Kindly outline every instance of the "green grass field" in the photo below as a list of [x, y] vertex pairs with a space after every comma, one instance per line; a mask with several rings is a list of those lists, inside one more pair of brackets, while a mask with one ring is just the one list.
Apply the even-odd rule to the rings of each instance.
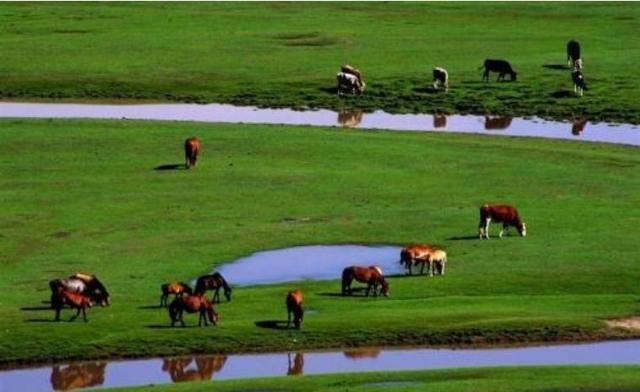
[[[640, 84], [636, 83], [640, 49], [636, 38], [640, 21], [640, 6], [636, 3], [348, 3], [265, 3], [99, 3], [85, 4], [6, 3], [0, 5], [0, 44], [3, 50], [0, 65], [0, 97], [5, 99], [140, 100], [219, 102], [265, 106], [382, 109], [393, 112], [494, 113], [523, 116], [534, 115], [567, 119], [585, 116], [592, 120], [640, 123]], [[583, 98], [574, 98], [569, 70], [553, 69], [566, 63], [565, 46], [570, 38], [581, 41], [589, 90]], [[339, 99], [334, 95], [335, 74], [344, 62], [361, 68], [369, 87], [363, 97]], [[505, 58], [519, 71], [518, 83], [482, 83], [479, 68], [485, 58]], [[447, 94], [430, 92], [431, 70], [436, 65], [449, 69], [451, 89]]]
[[640, 389], [640, 374], [638, 366], [625, 367], [567, 367], [553, 368], [549, 367], [523, 368], [439, 370], [435, 371], [366, 373], [324, 376], [286, 377], [252, 380], [187, 383], [117, 390], [170, 392], [189, 391], [208, 391], [212, 389], [223, 392], [240, 391], [281, 391], [285, 392], [312, 391], [366, 391], [391, 390], [400, 392], [421, 391], [427, 390], [437, 392], [465, 391], [492, 392], [630, 392]]
[[[636, 148], [578, 142], [444, 134], [356, 131], [333, 128], [115, 121], [3, 120], [0, 135], [0, 197], [2, 201], [0, 255], [0, 361], [4, 364], [55, 360], [209, 352], [230, 352], [380, 345], [421, 345], [518, 343], [624, 337], [633, 334], [605, 329], [602, 320], [637, 315], [640, 310], [638, 247], [635, 235], [639, 221], [640, 158]], [[339, 292], [339, 281], [306, 282], [236, 289], [232, 303], [220, 305], [221, 323], [217, 328], [170, 329], [167, 312], [157, 308], [160, 284], [172, 280], [189, 280], [224, 262], [260, 250], [304, 244], [362, 243], [402, 244], [426, 241], [444, 246], [449, 254], [447, 277], [390, 277], [390, 298], [345, 298], [325, 294]], [[89, 322], [53, 323], [53, 311], [47, 309], [48, 281], [80, 270], [97, 274], [112, 292], [112, 307], [89, 309]], [[517, 205], [528, 226], [528, 236], [477, 241], [478, 206], [486, 201], [505, 201]], [[306, 293], [306, 306], [317, 311], [307, 315], [302, 332], [258, 328], [254, 322], [285, 319], [284, 296], [295, 285]], [[201, 164], [194, 170], [153, 171], [156, 166], [182, 162], [182, 140], [196, 133], [204, 143]], [[194, 326], [196, 317], [187, 317], [187, 323]]]

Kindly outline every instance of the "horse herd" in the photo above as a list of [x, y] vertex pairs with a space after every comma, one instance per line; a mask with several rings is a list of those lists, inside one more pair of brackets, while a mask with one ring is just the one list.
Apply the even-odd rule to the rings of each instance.
[[[350, 65], [343, 65], [336, 76], [337, 80], [337, 92], [339, 96], [345, 93], [362, 95], [366, 86], [361, 71]], [[575, 94], [582, 96], [584, 90], [587, 90], [585, 78], [582, 72], [583, 64], [580, 45], [577, 41], [572, 40], [567, 43], [567, 58], [568, 64], [572, 71], [571, 75]], [[500, 59], [486, 59], [483, 64], [479, 69], [484, 69], [482, 80], [488, 83], [490, 72], [494, 72], [498, 73], [497, 82], [505, 81], [505, 76], [509, 75], [509, 81], [516, 81], [517, 75], [508, 61]], [[432, 84], [434, 89], [441, 87], [448, 92], [449, 82], [449, 75], [447, 70], [442, 67], [434, 67], [432, 71]]]
[[[200, 276], [196, 281], [194, 290], [185, 282], [172, 282], [161, 285], [160, 307], [167, 307], [172, 327], [178, 322], [184, 326], [183, 313], [199, 313], [199, 325], [216, 325], [220, 316], [214, 309], [214, 303], [220, 303], [220, 290], [228, 301], [231, 301], [232, 288], [220, 273], [216, 272], [212, 274]], [[103, 283], [94, 275], [77, 273], [66, 278], [49, 281], [51, 292], [51, 306], [55, 313], [55, 320], [60, 321], [60, 312], [65, 305], [75, 309], [76, 313], [70, 320], [76, 319], [81, 313], [86, 323], [86, 309], [94, 304], [105, 306], [110, 305], [110, 295]], [[426, 272], [429, 276], [444, 275], [447, 261], [447, 253], [442, 249], [432, 244], [417, 244], [404, 247], [401, 251], [399, 263], [404, 266], [408, 275], [413, 275], [413, 267], [420, 266], [420, 275]], [[346, 296], [353, 294], [352, 283], [355, 281], [366, 284], [365, 296], [389, 296], [389, 283], [380, 266], [371, 266], [350, 266], [343, 269], [341, 277], [341, 295]], [[505, 204], [485, 204], [480, 207], [480, 219], [478, 227], [478, 235], [480, 239], [484, 238], [489, 239], [489, 228], [490, 222], [502, 223], [502, 229], [499, 234], [500, 239], [509, 227], [514, 227], [522, 237], [526, 236], [526, 224], [522, 221], [516, 208]], [[288, 292], [285, 301], [287, 313], [287, 329], [291, 326], [292, 321], [295, 328], [300, 329], [304, 319], [303, 294], [298, 288]], [[207, 291], [214, 291], [211, 299], [206, 298]], [[169, 295], [174, 295], [173, 301], [168, 303]]]

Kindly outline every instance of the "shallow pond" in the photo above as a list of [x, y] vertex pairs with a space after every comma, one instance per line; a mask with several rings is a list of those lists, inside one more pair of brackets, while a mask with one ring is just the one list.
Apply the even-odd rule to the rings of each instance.
[[92, 387], [117, 387], [201, 380], [218, 380], [247, 378], [372, 371], [387, 371], [497, 366], [580, 365], [606, 364], [611, 365], [640, 365], [640, 340], [536, 347], [480, 349], [425, 349], [417, 348], [396, 350], [371, 348], [367, 349], [329, 352], [299, 352], [241, 355], [212, 355], [121, 361], [104, 361], [82, 362], [46, 367], [0, 371], [0, 386], [2, 390], [28, 392], [58, 390]]
[[223, 104], [159, 104], [125, 105], [62, 104], [54, 103], [14, 103], [0, 102], [0, 118], [70, 118], [158, 120], [236, 123], [252, 123], [351, 127], [366, 129], [379, 129], [409, 131], [427, 131], [537, 137], [602, 142], [633, 145], [640, 145], [640, 129], [637, 125], [623, 124], [593, 123], [580, 118], [570, 122], [548, 121], [537, 118], [525, 119], [500, 116], [480, 116], [413, 114], [392, 114], [381, 111], [366, 113], [355, 111], [334, 112], [330, 110], [296, 111], [289, 109], [262, 109], [254, 107], [240, 107]]

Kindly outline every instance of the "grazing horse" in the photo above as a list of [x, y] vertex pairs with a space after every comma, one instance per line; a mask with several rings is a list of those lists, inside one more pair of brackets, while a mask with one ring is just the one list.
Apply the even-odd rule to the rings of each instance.
[[160, 298], [160, 306], [165, 308], [168, 304], [167, 305], [168, 295], [173, 294], [177, 297], [182, 295], [186, 293], [190, 295], [194, 293], [193, 292], [189, 285], [183, 282], [172, 282], [161, 285], [161, 290], [162, 294]]
[[485, 204], [480, 207], [479, 238], [482, 239], [484, 237], [489, 240], [489, 225], [492, 220], [499, 223], [503, 222], [503, 227], [498, 236], [502, 238], [503, 234], [508, 228], [510, 226], [515, 226], [521, 236], [526, 236], [526, 224], [521, 219], [516, 208], [509, 205], [497, 204]]
[[91, 298], [94, 303], [98, 303], [102, 306], [106, 306], [110, 304], [110, 296], [106, 288], [95, 275], [77, 273], [65, 279], [58, 279], [50, 281], [49, 283], [51, 290], [51, 303], [53, 307], [55, 297], [58, 297], [58, 289], [60, 288], [70, 292], [82, 294]]
[[567, 55], [567, 62], [569, 66], [575, 69], [581, 69], [583, 65], [581, 54], [581, 48], [579, 42], [572, 40], [567, 43], [567, 49], [566, 47]]
[[304, 313], [303, 304], [303, 298], [302, 293], [298, 288], [293, 290], [289, 291], [285, 301], [287, 310], [288, 317], [287, 328], [289, 328], [291, 323], [291, 316], [293, 315], [294, 320], [294, 325], [296, 329], [300, 329], [303, 322]]
[[184, 144], [185, 154], [185, 167], [188, 169], [193, 166], [195, 167], [197, 163], [197, 159], [200, 151], [200, 142], [197, 137], [193, 136], [185, 140]]
[[445, 251], [440, 249], [436, 249], [430, 253], [430, 259], [432, 267], [432, 273], [439, 275], [444, 275], [445, 271], [445, 268], [447, 260], [447, 255]]
[[184, 328], [185, 325], [183, 319], [183, 314], [186, 310], [187, 313], [199, 313], [199, 321], [198, 326], [202, 325], [203, 319], [206, 327], [209, 325], [208, 320], [214, 327], [217, 323], [219, 318], [218, 314], [214, 311], [212, 303], [208, 299], [203, 296], [193, 295], [186, 295], [184, 296], [176, 297], [169, 306], [169, 313], [172, 328], [178, 320]]
[[517, 74], [512, 68], [509, 62], [502, 60], [498, 60], [486, 59], [480, 69], [485, 68], [483, 75], [482, 80], [488, 82], [489, 80], [489, 72], [498, 72], [499, 74], [497, 80], [498, 82], [503, 81], [506, 74], [510, 74], [510, 81], [516, 81]]
[[448, 73], [446, 69], [439, 67], [434, 67], [432, 71], [432, 84], [434, 89], [436, 89], [440, 86], [443, 86], [445, 91], [448, 91]]
[[373, 295], [378, 296], [378, 286], [380, 286], [380, 294], [388, 297], [389, 291], [389, 286], [380, 268], [376, 266], [363, 267], [357, 266], [351, 266], [345, 268], [342, 273], [342, 295], [352, 295], [352, 290], [351, 285], [354, 279], [362, 283], [367, 283], [366, 296], [369, 296], [369, 292], [373, 287]]
[[416, 245], [410, 245], [402, 249], [400, 255], [400, 264], [404, 264], [406, 269], [408, 270], [409, 275], [412, 275], [412, 268], [414, 265], [421, 264], [420, 274], [424, 273], [425, 264], [428, 272], [432, 277], [433, 270], [432, 272], [431, 252], [437, 249], [437, 248], [429, 244], [418, 244]]
[[203, 295], [208, 290], [215, 290], [214, 294], [211, 301], [215, 303], [220, 303], [220, 296], [219, 294], [220, 288], [223, 288], [225, 297], [226, 297], [227, 301], [231, 301], [232, 290], [223, 276], [220, 273], [216, 272], [212, 274], [200, 276], [197, 280], [194, 291], [196, 295]]
[[91, 307], [92, 299], [93, 298], [88, 295], [67, 290], [63, 287], [58, 285], [56, 281], [50, 281], [50, 287], [52, 291], [51, 301], [51, 305], [55, 312], [55, 321], [60, 321], [60, 313], [65, 304], [77, 310], [76, 314], [69, 320], [72, 321], [76, 319], [82, 311], [83, 319], [87, 323], [86, 312], [86, 308]]
[[87, 363], [73, 363], [66, 366], [53, 365], [50, 380], [52, 388], [57, 391], [62, 390], [67, 390], [99, 386], [103, 384], [105, 380], [105, 373], [107, 362], [91, 362]]

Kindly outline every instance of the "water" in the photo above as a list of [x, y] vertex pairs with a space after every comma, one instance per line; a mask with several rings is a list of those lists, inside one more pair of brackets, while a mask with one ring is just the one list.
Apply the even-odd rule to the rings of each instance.
[[480, 116], [413, 114], [392, 114], [381, 111], [366, 113], [355, 111], [334, 112], [329, 110], [297, 111], [289, 109], [263, 109], [220, 104], [164, 104], [118, 105], [64, 104], [52, 103], [0, 103], [0, 118], [68, 118], [123, 119], [212, 122], [229, 123], [251, 123], [350, 127], [364, 129], [380, 129], [406, 131], [426, 131], [536, 137], [613, 143], [640, 146], [640, 129], [637, 125], [623, 124], [594, 123], [581, 119], [571, 122], [548, 121], [538, 118], [527, 119], [495, 116]]
[[208, 355], [172, 358], [158, 358], [142, 360], [81, 362], [69, 364], [29, 369], [7, 370], [0, 372], [0, 389], [8, 391], [34, 392], [92, 387], [118, 387], [202, 380], [223, 380], [248, 378], [374, 371], [389, 371], [497, 366], [582, 365], [640, 365], [640, 340], [536, 347], [484, 349], [372, 349], [324, 352], [299, 352], [241, 355]]
[[232, 286], [240, 286], [277, 283], [304, 280], [323, 280], [340, 279], [343, 269], [348, 266], [357, 265], [366, 266], [379, 265], [387, 276], [404, 272], [399, 262], [401, 248], [396, 246], [333, 245], [316, 245], [314, 246], [303, 246], [259, 252], [223, 265], [217, 269]]

